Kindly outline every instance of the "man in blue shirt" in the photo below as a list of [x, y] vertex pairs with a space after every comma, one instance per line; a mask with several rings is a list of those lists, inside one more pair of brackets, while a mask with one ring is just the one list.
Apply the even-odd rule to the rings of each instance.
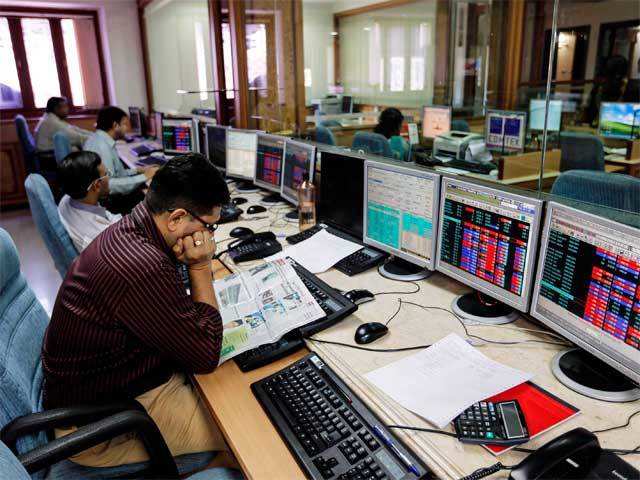
[[116, 148], [116, 141], [123, 139], [130, 128], [129, 118], [125, 112], [116, 106], [107, 106], [100, 110], [97, 117], [96, 132], [84, 143], [84, 150], [97, 153], [100, 157], [109, 177], [109, 210], [115, 213], [127, 213], [144, 198], [143, 189], [156, 172], [157, 167], [147, 167], [135, 169], [126, 169], [119, 157]]

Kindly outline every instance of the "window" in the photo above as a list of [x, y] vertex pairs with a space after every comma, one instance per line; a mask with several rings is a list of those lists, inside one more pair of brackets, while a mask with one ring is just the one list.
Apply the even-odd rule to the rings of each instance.
[[108, 103], [97, 16], [97, 12], [74, 10], [45, 10], [13, 7], [4, 9], [0, 17], [0, 109], [28, 113], [35, 113], [45, 108], [48, 99], [53, 96], [63, 96], [69, 99], [74, 113], [96, 109]]

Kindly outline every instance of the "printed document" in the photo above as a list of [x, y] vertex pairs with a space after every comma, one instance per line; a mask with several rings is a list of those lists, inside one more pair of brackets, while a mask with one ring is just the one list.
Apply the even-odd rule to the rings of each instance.
[[275, 342], [286, 333], [301, 326], [324, 317], [324, 312], [287, 260], [281, 259], [254, 267], [246, 271], [226, 277], [213, 283], [215, 293], [223, 323], [223, 339], [220, 358], [220, 364], [241, 353], [264, 344]]
[[374, 385], [405, 408], [417, 414], [441, 428], [445, 426], [471, 405], [518, 385], [531, 379], [533, 375], [501, 364], [485, 356], [459, 336], [453, 333], [424, 350], [369, 373], [365, 377]]

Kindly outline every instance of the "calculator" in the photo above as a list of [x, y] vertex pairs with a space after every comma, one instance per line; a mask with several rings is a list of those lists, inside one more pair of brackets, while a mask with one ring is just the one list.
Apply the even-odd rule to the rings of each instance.
[[524, 415], [517, 400], [511, 400], [496, 403], [487, 401], [479, 402], [471, 406], [456, 418], [453, 423], [459, 441], [466, 443], [503, 445], [507, 446], [525, 443], [530, 439]]

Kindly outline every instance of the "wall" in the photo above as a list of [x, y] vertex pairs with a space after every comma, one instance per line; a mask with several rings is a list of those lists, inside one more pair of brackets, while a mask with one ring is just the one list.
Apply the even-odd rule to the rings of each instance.
[[136, 0], [58, 0], [54, 1], [36, 0], [27, 1], [15, 0], [0, 0], [0, 5], [5, 6], [9, 5], [56, 8], [81, 8], [98, 10], [99, 16], [103, 47], [107, 64], [108, 87], [112, 103], [124, 108], [131, 105], [140, 106], [146, 106], [147, 102], [141, 41]]
[[303, 6], [303, 34], [304, 68], [311, 70], [311, 87], [305, 87], [306, 104], [310, 105], [312, 99], [321, 98], [327, 94], [329, 81], [333, 82], [333, 65], [334, 59], [333, 38], [330, 34], [333, 30], [333, 2], [305, 2]]

